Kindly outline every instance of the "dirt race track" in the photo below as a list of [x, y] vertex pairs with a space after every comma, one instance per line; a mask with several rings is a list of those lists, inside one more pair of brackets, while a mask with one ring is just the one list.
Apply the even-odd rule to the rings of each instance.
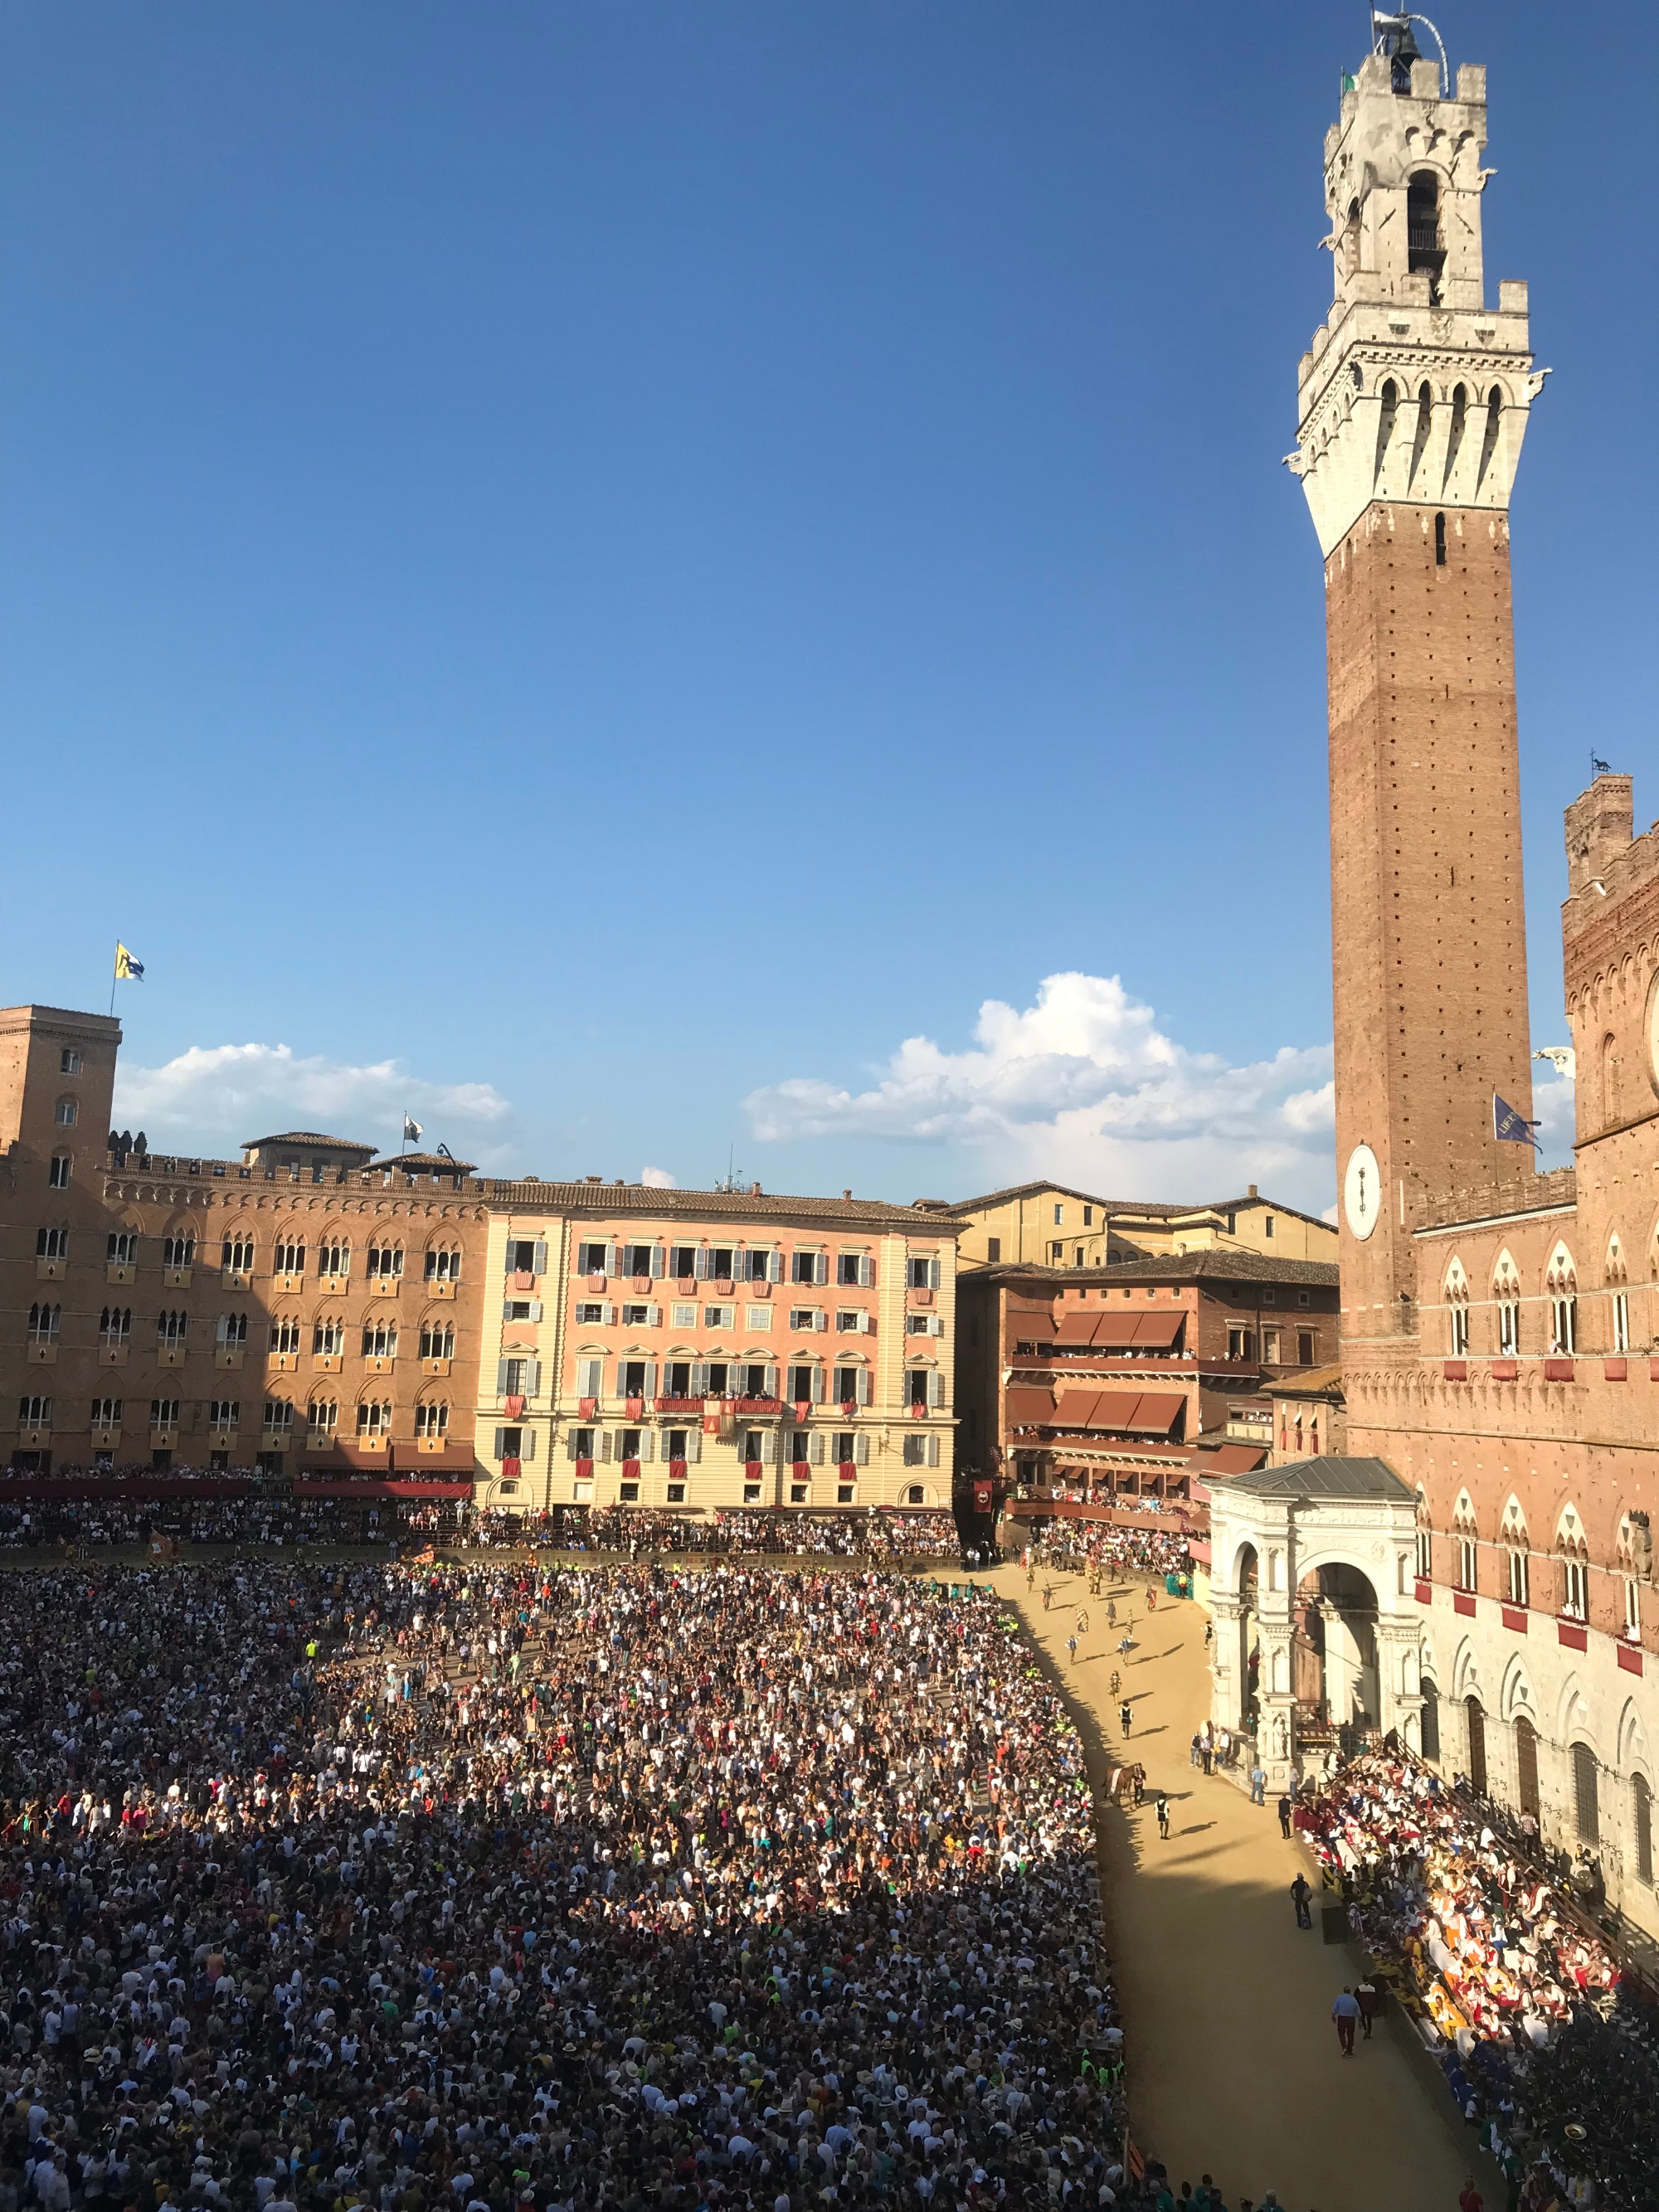
[[[1234, 1784], [1190, 1765], [1189, 1741], [1209, 1710], [1202, 1607], [1164, 1596], [1148, 1617], [1145, 1580], [1111, 1580], [1095, 1601], [1080, 1575], [1041, 1574], [1029, 1597], [1023, 1571], [1008, 1565], [989, 1577], [1015, 1604], [1080, 1711], [1095, 1764], [1122, 1746], [1109, 1676], [1118, 1668], [1134, 1704], [1128, 1754], [1146, 1766], [1147, 1801], [1140, 1810], [1106, 1808], [1103, 1857], [1105, 1907], [1125, 2020], [1132, 2123], [1137, 2141], [1167, 2164], [1173, 2185], [1212, 2172], [1229, 2206], [1275, 2190], [1286, 2212], [1451, 2212], [1467, 2177], [1475, 2175], [1490, 2212], [1502, 2212], [1504, 2186], [1442, 2088], [1409, 2054], [1406, 2022], [1382, 2018], [1351, 2060], [1341, 2057], [1329, 2011], [1334, 1996], [1359, 1971], [1355, 1954], [1312, 1932], [1297, 1932], [1288, 1888], [1299, 1865], [1317, 1880], [1299, 1847], [1282, 1839], [1273, 1803], [1257, 1809]], [[1161, 1785], [1170, 1797], [1170, 1837], [1160, 1840], [1151, 1793]], [[1125, 1662], [1115, 1650], [1124, 1613], [1133, 1611], [1134, 1648]], [[1081, 1606], [1090, 1618], [1073, 1665], [1065, 1648]], [[1115, 1596], [1121, 1626], [1107, 1628], [1106, 1596]], [[1043, 1582], [1054, 1583], [1053, 1611], [1042, 1612]]]

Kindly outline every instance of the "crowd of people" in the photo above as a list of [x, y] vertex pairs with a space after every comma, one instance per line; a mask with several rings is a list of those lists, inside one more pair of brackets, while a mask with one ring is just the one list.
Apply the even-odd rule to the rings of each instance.
[[1171, 1595], [1191, 1595], [1193, 1561], [1186, 1528], [1164, 1528], [1068, 1518], [1054, 1521], [1033, 1534], [1030, 1553], [1041, 1567], [1097, 1576], [1115, 1572], [1158, 1575], [1185, 1583], [1184, 1590], [1172, 1588]]
[[1612, 2209], [1651, 2205], [1659, 2193], [1659, 2038], [1647, 2006], [1622, 1987], [1620, 1963], [1612, 1948], [1561, 1887], [1492, 1829], [1480, 1805], [1403, 1755], [1376, 1750], [1349, 1762], [1321, 1791], [1297, 1802], [1293, 1820], [1346, 1899], [1355, 1934], [1390, 1969], [1403, 2002], [1430, 2022], [1453, 2095], [1514, 2175], [1542, 2167], [1564, 2188], [1589, 2182], [1598, 2193], [1585, 2200]]
[[6, 2044], [0, 2202], [163, 2212], [548, 2212], [875, 2204], [1089, 2208], [1143, 2199], [1125, 2164], [1119, 2027], [1098, 1921], [1091, 1798], [1079, 1741], [991, 1593], [870, 1571], [519, 1562], [486, 1556], [451, 1566], [207, 1565], [13, 1576], [0, 1666], [0, 2033]]
[[837, 1557], [878, 1559], [958, 1558], [962, 1550], [952, 1514], [939, 1510], [818, 1513], [787, 1509], [725, 1510], [708, 1518], [646, 1508], [562, 1507], [549, 1512], [522, 1513], [456, 1500], [411, 1499], [357, 1500], [347, 1495], [294, 1497], [284, 1489], [266, 1488], [239, 1497], [88, 1498], [0, 1502], [0, 1549], [70, 1548], [76, 1553], [140, 1547], [158, 1533], [190, 1545], [240, 1544], [263, 1547], [399, 1543], [476, 1549], [564, 1548], [648, 1556], [663, 1553]]

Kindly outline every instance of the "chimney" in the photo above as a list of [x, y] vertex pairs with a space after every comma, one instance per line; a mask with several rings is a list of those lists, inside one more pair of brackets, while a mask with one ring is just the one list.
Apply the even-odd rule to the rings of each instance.
[[1252, 1182], [1248, 1187], [1248, 1197], [1252, 1200], [1256, 1199], [1259, 1195], [1257, 1184]]
[[750, 1196], [758, 1197], [763, 1194], [761, 1182], [757, 1180], [751, 1185]]
[[1570, 896], [1575, 896], [1604, 876], [1608, 867], [1632, 842], [1633, 819], [1632, 781], [1629, 776], [1602, 774], [1566, 809], [1565, 820]]
[[853, 1194], [850, 1188], [847, 1188], [842, 1191], [842, 1195], [844, 1201], [852, 1200]]

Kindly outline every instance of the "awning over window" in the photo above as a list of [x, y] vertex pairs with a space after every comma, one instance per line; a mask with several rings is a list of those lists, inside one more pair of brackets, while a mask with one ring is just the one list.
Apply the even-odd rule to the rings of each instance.
[[1182, 1311], [1144, 1311], [1138, 1318], [1137, 1346], [1147, 1349], [1158, 1348], [1168, 1349], [1176, 1343], [1181, 1333], [1185, 1316]]
[[1048, 1389], [1031, 1386], [1014, 1386], [1008, 1390], [1006, 1399], [1006, 1420], [1009, 1426], [1015, 1428], [1053, 1425], [1055, 1417], [1053, 1395]]
[[1070, 1433], [1084, 1432], [1097, 1425], [1097, 1407], [1103, 1394], [1096, 1390], [1063, 1390], [1053, 1418], [1054, 1424]]
[[1054, 1329], [1053, 1341], [1059, 1346], [1075, 1347], [1085, 1346], [1094, 1342], [1096, 1330], [1100, 1316], [1097, 1313], [1073, 1308], [1061, 1313]]
[[1164, 1392], [1141, 1394], [1136, 1401], [1132, 1416], [1122, 1423], [1122, 1426], [1138, 1432], [1169, 1436], [1184, 1411], [1186, 1400], [1182, 1394]]

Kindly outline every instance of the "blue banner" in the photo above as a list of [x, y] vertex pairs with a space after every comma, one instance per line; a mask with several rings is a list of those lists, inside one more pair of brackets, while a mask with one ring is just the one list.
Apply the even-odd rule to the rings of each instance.
[[1532, 1133], [1538, 1124], [1528, 1121], [1494, 1091], [1492, 1100], [1494, 1136], [1498, 1140], [1526, 1143], [1535, 1146], [1538, 1141]]

